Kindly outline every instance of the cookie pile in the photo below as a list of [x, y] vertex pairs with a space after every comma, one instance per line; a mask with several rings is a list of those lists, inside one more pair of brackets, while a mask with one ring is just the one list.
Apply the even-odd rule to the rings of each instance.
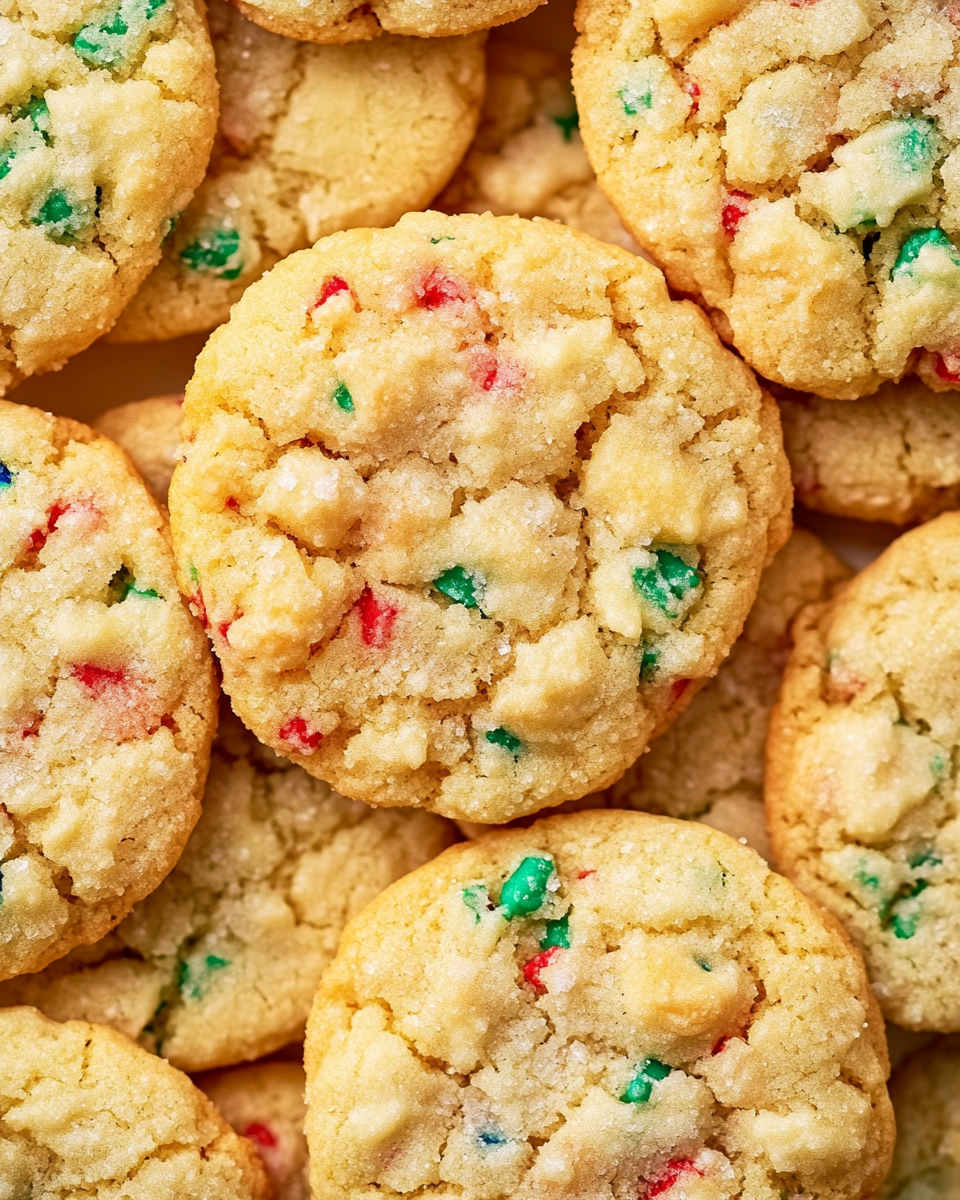
[[[209, 333], [184, 393], [89, 406], [90, 425], [0, 398], [0, 1200], [370, 1200], [375, 1196], [476, 1200], [928, 1200], [960, 1194], [960, 921], [960, 511], [960, 3], [946, 0], [578, 0], [572, 71], [561, 53], [567, 19], [518, 0], [103, 0], [12, 0], [0, 17], [0, 394], [103, 339], [148, 368], [146, 344]], [[48, 388], [55, 410], [77, 411], [68, 383]], [[857, 575], [836, 549], [863, 566], [865, 543], [891, 543]]]

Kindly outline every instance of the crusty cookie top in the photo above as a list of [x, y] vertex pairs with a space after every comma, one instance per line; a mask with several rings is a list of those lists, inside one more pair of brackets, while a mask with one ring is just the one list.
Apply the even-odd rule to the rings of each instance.
[[661, 275], [645, 262], [550, 221], [409, 214], [392, 230], [340, 233], [287, 260], [249, 291], [200, 356], [185, 406], [185, 461], [175, 472], [170, 499], [182, 582], [207, 620], [236, 709], [256, 735], [348, 794], [375, 804], [421, 804], [458, 817], [497, 822], [602, 787], [624, 770], [689, 685], [710, 675], [740, 629], [766, 556], [782, 541], [788, 490], [776, 416], [744, 366], [720, 346], [698, 309], [669, 301]]
[[719, 322], [751, 364], [770, 379], [826, 396], [853, 399], [914, 368], [917, 353], [952, 386], [960, 386], [960, 112], [954, 77], [960, 30], [960, 6], [938, 0], [710, 0], [580, 0], [574, 74], [587, 148], [600, 179], [633, 234], [664, 263], [673, 284], [721, 311]]
[[321, 1200], [399, 1192], [412, 1196], [513, 1197], [722, 1200], [804, 1194], [848, 1200], [871, 1193], [885, 1172], [893, 1138], [883, 1028], [858, 955], [807, 900], [765, 866], [755, 853], [705, 825], [634, 813], [595, 811], [556, 817], [457, 846], [388, 889], [349, 927], [317, 996], [306, 1037], [308, 1128], [314, 1196]]

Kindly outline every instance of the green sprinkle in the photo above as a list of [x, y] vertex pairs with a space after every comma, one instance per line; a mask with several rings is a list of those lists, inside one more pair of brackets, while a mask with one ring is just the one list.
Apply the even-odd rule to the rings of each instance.
[[950, 253], [952, 258], [960, 265], [960, 255], [948, 237], [940, 228], [936, 227], [914, 230], [904, 241], [889, 278], [894, 279], [903, 273], [912, 274], [910, 267], [917, 259], [923, 248], [928, 245], [946, 248]]
[[354, 402], [351, 394], [346, 384], [342, 381], [338, 381], [334, 389], [332, 396], [332, 400], [341, 411], [350, 414], [354, 413]]
[[16, 156], [16, 150], [11, 146], [0, 150], [0, 180], [6, 177], [12, 168], [12, 164]]
[[141, 589], [137, 587], [135, 578], [128, 568], [123, 566], [112, 577], [108, 587], [110, 598], [109, 603], [119, 603], [125, 600], [131, 594], [144, 598], [155, 599], [164, 599], [155, 589]]
[[193, 564], [190, 564], [189, 569], [189, 576], [192, 582], [199, 582], [199, 574], [197, 570]]
[[468, 609], [480, 608], [477, 594], [479, 577], [459, 564], [445, 571], [433, 581], [433, 586], [439, 591], [456, 603], [465, 605]]
[[28, 102], [11, 113], [12, 119], [17, 120], [27, 119], [31, 122], [33, 129], [41, 134], [45, 143], [50, 144], [51, 125], [48, 104], [43, 96], [32, 96]]
[[942, 864], [942, 859], [933, 848], [922, 848], [908, 857], [908, 864], [910, 868], [914, 869], [924, 866], [937, 866]]
[[[575, 108], [572, 113], [565, 116], [556, 116], [552, 118], [553, 123], [559, 128], [563, 136], [564, 142], [569, 143], [572, 141], [573, 132], [579, 128], [579, 116], [578, 112]], [[651, 107], [648, 103], [645, 107]]]
[[620, 1098], [621, 1102], [628, 1103], [645, 1103], [650, 1099], [654, 1083], [664, 1080], [673, 1069], [659, 1060], [646, 1058]]
[[912, 884], [904, 883], [891, 898], [881, 904], [879, 911], [882, 927], [891, 929], [895, 937], [905, 941], [915, 935], [921, 916], [920, 905], [910, 903], [930, 886], [929, 881], [921, 879]]
[[177, 213], [167, 218], [167, 228], [162, 237], [160, 245], [162, 248], [166, 246], [174, 232], [181, 215], [181, 213]]
[[696, 958], [695, 960], [700, 969], [708, 973], [712, 973], [712, 966], [705, 960], [701, 958]]
[[527, 856], [504, 883], [500, 894], [500, 905], [509, 919], [522, 915], [533, 913], [543, 905], [547, 896], [547, 884], [554, 872], [554, 862], [549, 858], [537, 856]]
[[70, 201], [63, 189], [57, 189], [49, 194], [32, 220], [33, 225], [42, 226], [47, 236], [56, 241], [69, 241], [84, 228], [87, 223], [86, 218]]
[[545, 935], [540, 941], [539, 945], [540, 949], [547, 949], [553, 947], [570, 948], [569, 929], [569, 912], [561, 918], [547, 921]]
[[900, 940], [908, 940], [914, 936], [917, 930], [921, 916], [919, 909], [911, 913], [903, 915], [895, 915], [891, 922], [891, 928], [896, 938]]
[[866, 887], [876, 891], [880, 886], [880, 880], [878, 876], [862, 869], [856, 872], [854, 876], [855, 881]]
[[230, 961], [215, 954], [207, 954], [204, 959], [198, 976], [196, 969], [191, 967], [187, 961], [181, 960], [178, 966], [178, 987], [183, 996], [193, 999], [200, 999], [203, 994], [207, 975], [223, 969], [230, 965]]
[[649, 682], [655, 674], [660, 655], [660, 651], [650, 643], [643, 643], [640, 648], [640, 669], [639, 673], [641, 682]]
[[653, 91], [651, 87], [639, 88], [629, 86], [622, 89], [618, 93], [622, 103], [624, 113], [629, 116], [635, 116], [642, 110], [651, 110], [653, 102]]
[[228, 280], [235, 280], [243, 270], [244, 262], [238, 255], [240, 244], [240, 232], [233, 228], [220, 228], [202, 235], [181, 250], [179, 257], [194, 272], [210, 274]]
[[432, 245], [436, 245], [444, 241], [451, 241], [455, 240], [455, 237], [451, 235], [447, 235], [439, 237], [429, 239]]
[[483, 913], [488, 910], [489, 898], [485, 884], [475, 884], [462, 889], [461, 893], [463, 902], [474, 915], [474, 924], [480, 924]]
[[634, 585], [644, 599], [669, 616], [676, 616], [679, 612], [681, 602], [702, 583], [699, 571], [668, 550], [659, 550], [654, 552], [657, 562], [655, 567], [637, 567], [632, 573]]
[[73, 48], [80, 58], [92, 66], [111, 68], [121, 65], [136, 55], [143, 47], [149, 35], [146, 25], [165, 4], [167, 0], [121, 0], [120, 4], [111, 17], [99, 24], [92, 23], [81, 28], [73, 39]]
[[498, 727], [485, 733], [486, 741], [507, 751], [517, 760], [522, 748], [522, 742], [503, 727]]
[[918, 121], [910, 122], [910, 128], [899, 141], [899, 154], [901, 165], [907, 172], [919, 172], [926, 169], [935, 152], [935, 133], [933, 121]]
[[230, 965], [230, 961], [216, 955], [206, 955], [205, 961], [205, 965], [208, 970], [214, 971], [226, 968]]

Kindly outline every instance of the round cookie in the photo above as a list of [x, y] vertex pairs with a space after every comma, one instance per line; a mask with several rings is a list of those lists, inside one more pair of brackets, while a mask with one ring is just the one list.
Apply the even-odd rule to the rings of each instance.
[[500, 822], [608, 785], [714, 670], [740, 631], [765, 561], [785, 540], [790, 495], [775, 408], [740, 362], [724, 350], [695, 306], [670, 301], [661, 275], [645, 261], [553, 222], [506, 217], [408, 213], [394, 229], [340, 233], [286, 260], [248, 291], [202, 353], [185, 399], [184, 452], [169, 493], [182, 584], [207, 619], [235, 710], [258, 737], [349, 795], [380, 805], [415, 804], [461, 819]]
[[0, 1004], [32, 1004], [57, 1020], [80, 1018], [112, 1026], [184, 1070], [195, 1071], [260, 1057], [302, 1036], [309, 1007], [323, 969], [333, 957], [345, 922], [388, 884], [436, 855], [455, 839], [449, 824], [427, 813], [376, 811], [343, 797], [258, 743], [224, 707], [199, 823], [174, 870], [112, 933], [94, 945], [81, 948], [42, 971], [0, 984]]
[[467, 148], [476, 126], [485, 85], [482, 37], [437, 40], [393, 37], [347, 46], [316, 46], [265, 32], [222, 0], [210, 0], [209, 16], [218, 69], [221, 104], [219, 134], [207, 177], [165, 244], [162, 260], [124, 311], [109, 336], [115, 342], [159, 341], [221, 325], [247, 286], [286, 255], [342, 228], [390, 225], [406, 211], [425, 207], [445, 184]]
[[887, 1018], [909, 1029], [960, 1030], [960, 1000], [953, 982], [960, 960], [960, 920], [958, 916], [960, 823], [955, 805], [954, 760], [960, 740], [960, 514], [950, 513], [900, 537], [829, 604], [807, 608], [794, 626], [795, 643], [771, 725], [767, 751], [766, 804], [774, 856], [781, 869], [803, 890], [839, 918], [863, 952], [879, 1001]]
[[560, 816], [456, 846], [385, 891], [348, 928], [311, 1011], [305, 1050], [311, 1182], [316, 1200], [389, 1192], [485, 1197], [657, 1197], [719, 1200], [803, 1194], [850, 1199], [870, 1195], [886, 1171], [893, 1138], [883, 1026], [858, 955], [816, 908], [748, 849], [705, 825], [636, 813], [596, 811]]
[[937, 395], [916, 378], [897, 384], [887, 384], [874, 396], [854, 404], [785, 392], [779, 398], [786, 450], [791, 464], [796, 497], [807, 508], [836, 515], [906, 525], [928, 520], [944, 511], [960, 507], [960, 397], [951, 394]]
[[639, 253], [638, 247], [599, 188], [580, 139], [577, 111], [570, 84], [569, 67], [555, 54], [493, 36], [487, 46], [487, 90], [477, 135], [466, 158], [434, 206], [449, 213], [490, 211], [497, 215], [541, 216], [560, 221], [602, 240]]
[[291, 1062], [263, 1062], [200, 1076], [195, 1082], [213, 1102], [234, 1130], [252, 1142], [260, 1156], [273, 1189], [274, 1200], [310, 1200], [307, 1148], [303, 1127], [306, 1109], [304, 1099], [305, 1078], [302, 1065]]
[[890, 1088], [897, 1126], [897, 1139], [892, 1167], [879, 1193], [881, 1200], [935, 1200], [956, 1195], [960, 1189], [960, 1047], [954, 1038], [941, 1038], [928, 1048], [906, 1059], [893, 1075]]
[[251, 1143], [235, 1134], [210, 1102], [187, 1077], [112, 1030], [79, 1021], [57, 1024], [29, 1007], [0, 1009], [0, 1180], [6, 1196], [89, 1197], [93, 1200], [155, 1200], [162, 1196], [211, 1200], [270, 1200], [270, 1187]]
[[927, 373], [939, 373], [945, 386], [960, 387], [960, 142], [955, 75], [960, 28], [958, 5], [904, 0], [719, 0], [693, 4], [677, 0], [581, 0], [576, 15], [581, 36], [574, 54], [574, 77], [585, 144], [602, 186], [637, 240], [661, 262], [674, 289], [700, 298], [715, 312], [717, 327], [762, 375], [790, 387], [841, 400], [864, 396], [913, 370], [923, 357]]
[[162, 242], [203, 177], [216, 127], [217, 91], [213, 57], [202, 4], [195, 0], [106, 0], [102, 3], [25, 3], [15, 0], [0, 15], [0, 331], [0, 393], [34, 372], [56, 368], [107, 330], [160, 256]]
[[216, 695], [211, 659], [201, 630], [178, 593], [165, 521], [125, 455], [107, 439], [75, 422], [0, 400], [0, 946], [0, 979], [40, 968], [78, 944], [99, 939], [164, 878], [178, 858], [198, 817], [216, 716]]
[[175, 464], [181, 433], [183, 394], [156, 397], [130, 402], [106, 411], [94, 423], [93, 428], [115, 441], [130, 457], [151, 494], [161, 504], [166, 505], [169, 486]]

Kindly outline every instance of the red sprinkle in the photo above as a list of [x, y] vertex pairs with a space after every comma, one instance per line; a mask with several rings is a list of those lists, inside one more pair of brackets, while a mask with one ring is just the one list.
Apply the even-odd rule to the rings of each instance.
[[265, 1148], [273, 1148], [278, 1144], [278, 1140], [275, 1134], [265, 1125], [261, 1123], [253, 1122], [243, 1131], [243, 1135]]
[[682, 86], [684, 91], [691, 99], [691, 106], [690, 110], [691, 114], [696, 112], [699, 107], [699, 99], [702, 93], [699, 85], [695, 81], [687, 79]]
[[582, 880], [592, 875], [596, 874], [596, 869], [587, 869], [579, 872], [576, 877], [578, 880]]
[[749, 204], [753, 198], [748, 194], [735, 190], [727, 193], [727, 202], [722, 209], [721, 222], [724, 230], [730, 237], [735, 236], [741, 221], [749, 214]]
[[333, 296], [343, 291], [350, 291], [349, 285], [343, 278], [336, 276], [331, 276], [326, 279], [322, 285], [317, 298], [309, 311], [313, 311], [322, 306], [329, 299]]
[[225, 504], [228, 509], [235, 511], [239, 511], [240, 506], [236, 498], [231, 496], [227, 498]]
[[729, 1036], [723, 1036], [716, 1042], [711, 1051], [711, 1056], [715, 1056], [722, 1052], [724, 1048], [730, 1039]]
[[226, 641], [229, 629], [234, 621], [228, 621], [226, 622], [221, 622], [217, 627], [217, 632], [222, 639]]
[[203, 628], [208, 629], [210, 624], [201, 589], [198, 588], [193, 598], [193, 603], [197, 611], [196, 615], [200, 621]]
[[488, 393], [493, 392], [500, 394], [513, 391], [522, 383], [525, 373], [518, 364], [497, 355], [485, 346], [481, 346], [473, 352], [473, 361], [470, 375], [481, 390]]
[[540, 973], [557, 955], [562, 948], [558, 946], [553, 946], [535, 956], [524, 965], [523, 972], [525, 980], [532, 984], [537, 993], [544, 993], [548, 990], [540, 977]]
[[791, 7], [798, 8], [808, 8], [814, 6], [819, 0], [789, 0]]
[[671, 687], [670, 698], [671, 705], [680, 699], [687, 689], [691, 682], [691, 679], [680, 679], [675, 681]]
[[935, 354], [934, 370], [938, 378], [949, 383], [960, 383], [960, 351], [952, 351], [945, 355]]
[[27, 553], [38, 553], [44, 546], [49, 535], [55, 530], [60, 519], [71, 507], [71, 505], [55, 502], [47, 512], [47, 523], [45, 529], [35, 529], [31, 534], [28, 542]]
[[358, 613], [363, 643], [369, 647], [382, 648], [388, 644], [392, 636], [393, 625], [399, 612], [397, 608], [376, 597], [367, 584], [355, 605]]
[[424, 280], [416, 286], [416, 293], [420, 307], [434, 309], [450, 303], [467, 301], [470, 296], [465, 286], [457, 282], [438, 268], [434, 268]]
[[311, 754], [317, 749], [323, 738], [322, 732], [310, 730], [303, 716], [294, 716], [278, 732], [279, 738], [290, 745], [299, 753], [305, 755]]
[[174, 719], [171, 714], [162, 714], [160, 721], [160, 725], [169, 729], [175, 732], [179, 729]]
[[127, 678], [127, 672], [122, 669], [114, 670], [88, 663], [74, 664], [71, 669], [71, 674], [85, 688], [97, 697], [103, 696], [109, 685], [122, 684]]
[[33, 719], [30, 725], [26, 727], [22, 730], [22, 738], [35, 737], [39, 735], [40, 726], [43, 720], [43, 714], [36, 714]]
[[694, 1174], [703, 1177], [703, 1172], [698, 1169], [690, 1159], [683, 1159], [670, 1161], [664, 1168], [659, 1175], [647, 1183], [641, 1194], [645, 1200], [651, 1200], [672, 1188], [684, 1175]]

